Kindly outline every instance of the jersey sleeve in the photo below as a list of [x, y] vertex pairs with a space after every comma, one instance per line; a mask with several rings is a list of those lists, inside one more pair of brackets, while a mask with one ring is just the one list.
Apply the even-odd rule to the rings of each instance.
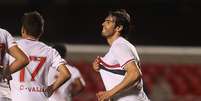
[[81, 74], [77, 68], [75, 67], [73, 67], [73, 75], [74, 75], [73, 79], [75, 79], [79, 78], [81, 83], [82, 83], [83, 86], [87, 85], [86, 84]]
[[63, 58], [62, 59], [59, 53], [58, 54], [58, 50], [57, 52], [54, 48], [52, 54], [53, 58], [52, 56], [53, 61], [52, 62], [52, 66], [50, 67], [57, 69], [58, 69], [59, 65], [64, 64], [65, 66], [66, 62]]
[[124, 44], [116, 44], [113, 48], [112, 53], [113, 51], [114, 57], [116, 57], [117, 62], [119, 63], [121, 67], [125, 67], [123, 66], [130, 61], [137, 61], [137, 58], [134, 54], [131, 48]]
[[7, 45], [8, 49], [15, 45], [16, 45], [16, 41], [15, 40], [8, 31], [4, 30], [6, 31], [4, 32], [6, 36]]
[[66, 66], [69, 70], [72, 75], [71, 74], [71, 79], [70, 79], [73, 83], [75, 79], [76, 80], [78, 78], [79, 78], [83, 86], [84, 85], [85, 87], [85, 82], [81, 75], [81, 74], [77, 68], [68, 64], [66, 64]]
[[73, 79], [79, 78], [81, 76], [80, 73], [76, 68], [77, 67], [73, 67], [72, 70], [73, 75]]

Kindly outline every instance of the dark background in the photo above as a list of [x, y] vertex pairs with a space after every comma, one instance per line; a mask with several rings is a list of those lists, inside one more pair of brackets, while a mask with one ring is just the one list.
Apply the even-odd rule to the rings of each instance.
[[129, 40], [136, 45], [143, 45], [148, 46], [152, 45], [179, 46], [201, 46], [201, 41], [200, 37], [201, 31], [201, 0], [22, 0], [22, 2], [19, 2], [10, 0], [9, 2], [0, 1], [0, 27], [6, 29], [15, 36], [19, 36], [20, 30], [20, 19], [23, 14], [30, 11], [37, 10], [44, 16], [45, 20], [45, 33], [40, 39], [48, 43], [61, 42], [72, 44], [106, 44], [105, 39], [100, 35], [101, 29], [101, 24], [106, 16], [108, 11], [111, 10], [123, 8], [127, 10], [131, 14], [132, 18], [132, 29], [128, 36]]

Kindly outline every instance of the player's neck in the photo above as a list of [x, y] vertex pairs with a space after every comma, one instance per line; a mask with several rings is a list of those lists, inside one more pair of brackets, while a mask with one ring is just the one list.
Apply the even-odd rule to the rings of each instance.
[[112, 36], [107, 38], [107, 41], [110, 46], [111, 46], [114, 41], [119, 38], [119, 34], [115, 34]]
[[22, 37], [24, 39], [35, 41], [38, 40], [38, 39], [32, 36], [27, 34], [23, 34]]

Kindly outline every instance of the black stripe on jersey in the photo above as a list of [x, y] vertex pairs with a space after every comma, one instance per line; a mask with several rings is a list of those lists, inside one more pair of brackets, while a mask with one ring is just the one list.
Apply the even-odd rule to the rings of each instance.
[[112, 73], [121, 75], [125, 75], [126, 71], [124, 70], [112, 70], [108, 69], [101, 65], [100, 64], [100, 68], [104, 70], [108, 71]]

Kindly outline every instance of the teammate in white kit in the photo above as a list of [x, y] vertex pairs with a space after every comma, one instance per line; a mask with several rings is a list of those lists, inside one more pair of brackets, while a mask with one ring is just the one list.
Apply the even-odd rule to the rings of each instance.
[[[21, 31], [22, 39], [20, 39], [17, 43], [22, 50], [29, 56], [30, 62], [25, 68], [20, 70], [20, 71], [15, 73], [12, 75], [13, 79], [10, 83], [11, 83], [11, 90], [12, 100], [17, 101], [47, 101], [49, 96], [51, 96], [54, 91], [58, 88], [70, 78], [70, 73], [65, 65], [65, 60], [61, 58], [61, 57], [58, 52], [54, 49], [39, 41], [38, 40], [43, 32], [44, 21], [41, 15], [37, 12], [28, 12], [30, 13], [25, 13], [25, 14], [22, 19], [22, 26]], [[57, 70], [59, 73], [58, 77], [55, 82], [54, 82], [50, 85], [48, 85], [48, 74], [49, 70], [51, 67]]]
[[[77, 68], [73, 66], [69, 65], [67, 65], [68, 68], [71, 73], [72, 74], [70, 79], [58, 89], [57, 89], [49, 99], [49, 101], [72, 101], [72, 97], [77, 95], [78, 94], [84, 89], [85, 85], [85, 83], [81, 75], [81, 74]], [[60, 54], [62, 58], [65, 58], [67, 54], [67, 51], [64, 45], [57, 44], [57, 45], [54, 46], [54, 47]], [[50, 70], [49, 74], [52, 74], [47, 76], [50, 81], [51, 82], [55, 80], [56, 77], [57, 79], [58, 72], [53, 69], [50, 69]]]
[[[5, 30], [0, 28], [0, 101], [11, 101], [10, 89], [9, 87], [8, 80], [12, 78], [8, 78], [12, 72], [13, 73], [19, 70], [23, 67], [28, 64], [28, 57], [20, 50], [16, 44], [15, 40], [14, 39], [10, 34], [9, 32]], [[6, 56], [7, 53], [11, 55], [15, 58], [15, 61], [10, 65], [8, 64], [8, 60], [9, 60]]]
[[104, 85], [105, 85], [106, 91], [101, 91], [96, 94], [98, 98], [98, 101], [104, 101], [108, 100], [113, 101], [149, 101], [149, 100], [143, 90], [142, 75], [139, 65], [140, 60], [136, 50], [134, 46], [125, 39], [122, 36], [128, 32], [129, 28], [130, 21], [130, 17], [128, 13], [124, 10], [119, 10], [115, 11], [111, 11], [102, 24], [103, 27], [102, 32], [102, 36], [104, 36], [107, 40], [110, 46], [110, 48], [107, 54], [103, 57], [99, 57], [99, 56], [94, 60], [93, 65], [94, 70], [100, 72]]

